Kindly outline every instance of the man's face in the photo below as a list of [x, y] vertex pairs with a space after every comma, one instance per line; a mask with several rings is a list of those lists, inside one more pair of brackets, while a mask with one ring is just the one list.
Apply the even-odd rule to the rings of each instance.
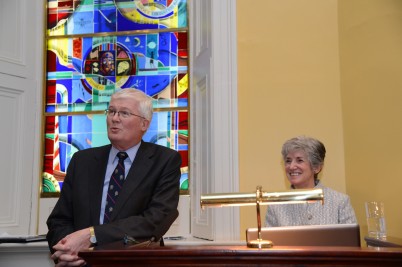
[[143, 135], [147, 129], [149, 125], [148, 119], [141, 118], [137, 116], [131, 115], [126, 118], [124, 118], [117, 113], [123, 111], [139, 115], [138, 108], [138, 104], [136, 100], [131, 97], [119, 98], [112, 98], [109, 105], [109, 110], [116, 111], [116, 113], [112, 116], [107, 116], [107, 127], [108, 137], [113, 146], [120, 150], [126, 150], [131, 147], [139, 143]]

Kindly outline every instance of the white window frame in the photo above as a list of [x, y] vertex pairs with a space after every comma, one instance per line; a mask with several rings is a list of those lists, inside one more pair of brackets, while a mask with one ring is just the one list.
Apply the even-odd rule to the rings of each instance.
[[191, 58], [190, 63], [190, 132], [190, 178], [191, 216], [191, 235], [213, 241], [230, 240], [239, 240], [240, 232], [239, 207], [223, 208], [214, 208], [202, 211], [199, 203], [201, 194], [238, 192], [239, 188], [238, 159], [238, 127], [237, 104], [237, 49], [236, 0], [203, 0], [201, 1], [189, 1], [190, 39]]

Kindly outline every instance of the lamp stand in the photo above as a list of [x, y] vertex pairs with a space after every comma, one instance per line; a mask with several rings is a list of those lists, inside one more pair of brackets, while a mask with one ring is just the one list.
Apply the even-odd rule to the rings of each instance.
[[257, 218], [258, 234], [258, 238], [254, 240], [251, 240], [247, 242], [247, 247], [254, 248], [271, 248], [273, 245], [272, 241], [268, 240], [262, 240], [261, 227], [260, 204], [262, 199], [262, 188], [261, 186], [257, 186], [256, 193], [256, 204]]

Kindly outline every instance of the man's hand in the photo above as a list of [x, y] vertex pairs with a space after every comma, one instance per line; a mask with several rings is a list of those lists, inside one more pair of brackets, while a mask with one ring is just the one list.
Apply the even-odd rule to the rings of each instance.
[[51, 256], [52, 259], [57, 261], [56, 267], [69, 266], [82, 266], [86, 264], [84, 260], [78, 256], [78, 252], [84, 249], [89, 248], [91, 244], [89, 240], [90, 238], [90, 232], [89, 228], [86, 228], [75, 232], [68, 235], [59, 241], [53, 248], [56, 252]]

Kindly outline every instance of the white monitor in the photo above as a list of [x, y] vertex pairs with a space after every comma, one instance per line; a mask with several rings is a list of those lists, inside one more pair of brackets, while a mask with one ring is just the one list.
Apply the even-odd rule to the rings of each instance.
[[[360, 230], [358, 224], [333, 224], [329, 225], [314, 225], [296, 226], [274, 227], [267, 227], [261, 228], [261, 239], [266, 240], [270, 240], [274, 246], [343, 246], [360, 247]], [[258, 232], [257, 228], [248, 228], [246, 231], [247, 242], [258, 239]]]

